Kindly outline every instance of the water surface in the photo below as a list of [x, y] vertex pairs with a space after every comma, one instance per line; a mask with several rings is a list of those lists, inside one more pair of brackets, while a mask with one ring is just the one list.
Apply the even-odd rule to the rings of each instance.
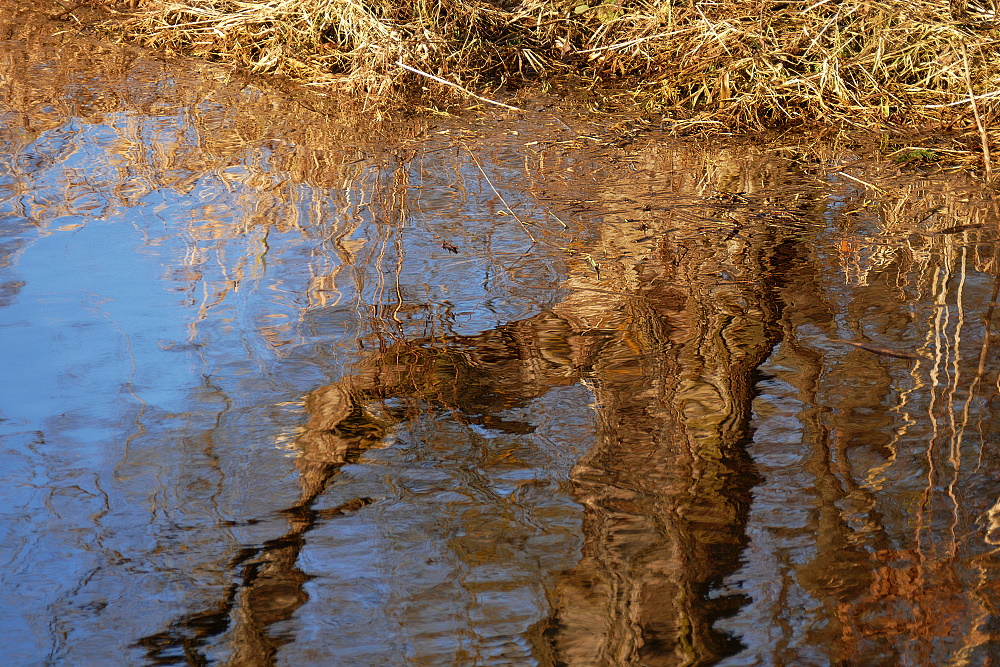
[[2, 350], [0, 631], [8, 664], [160, 665], [685, 665], [988, 664], [995, 652], [998, 523], [996, 306], [996, 202], [962, 177], [855, 161], [850, 149], [682, 143], [648, 133], [629, 144], [633, 124], [544, 107], [531, 114], [422, 121], [389, 131], [342, 123], [222, 70], [164, 63], [40, 26], [7, 35], [0, 106], [0, 343]]

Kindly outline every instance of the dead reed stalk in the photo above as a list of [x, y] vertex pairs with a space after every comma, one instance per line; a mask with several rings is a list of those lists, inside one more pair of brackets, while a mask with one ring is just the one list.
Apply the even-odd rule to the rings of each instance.
[[973, 112], [976, 125], [980, 137], [986, 181], [991, 184], [993, 180], [993, 175], [992, 164], [989, 147], [990, 143], [988, 134], [983, 124], [978, 105], [978, 101], [974, 93], [972, 84], [967, 51], [963, 43], [962, 48], [964, 71], [969, 100]]

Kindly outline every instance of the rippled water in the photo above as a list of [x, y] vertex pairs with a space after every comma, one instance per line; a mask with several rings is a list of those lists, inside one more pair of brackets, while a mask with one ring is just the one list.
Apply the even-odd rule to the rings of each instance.
[[0, 412], [0, 629], [5, 664], [126, 665], [692, 665], [991, 664], [996, 646], [1000, 494], [994, 313], [998, 293], [995, 201], [960, 177], [859, 162], [849, 149], [687, 144], [630, 132], [635, 126], [553, 108], [472, 122], [446, 118], [387, 131], [346, 125], [218, 70], [164, 64], [40, 25], [5, 34], [0, 77], [0, 344], [4, 350]]

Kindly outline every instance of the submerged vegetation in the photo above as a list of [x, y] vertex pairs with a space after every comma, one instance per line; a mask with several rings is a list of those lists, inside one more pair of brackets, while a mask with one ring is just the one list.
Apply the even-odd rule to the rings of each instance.
[[243, 66], [257, 73], [275, 73], [324, 89], [349, 94], [367, 109], [387, 109], [420, 97], [438, 104], [455, 96], [457, 87], [476, 92], [536, 85], [572, 90], [608, 105], [661, 112], [681, 129], [747, 130], [817, 123], [877, 128], [886, 124], [969, 133], [976, 146], [986, 149], [1000, 86], [1000, 18], [995, 6], [982, 7], [964, 0], [714, 0], [413, 0], [146, 0], [144, 5], [103, 26], [123, 38], [149, 46]]

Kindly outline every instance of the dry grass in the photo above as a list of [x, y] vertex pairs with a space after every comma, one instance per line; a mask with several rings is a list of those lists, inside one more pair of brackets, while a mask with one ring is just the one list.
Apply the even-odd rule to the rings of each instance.
[[276, 73], [352, 95], [368, 108], [382, 108], [421, 93], [436, 98], [456, 91], [399, 67], [398, 61], [482, 93], [487, 86], [556, 82], [569, 75], [583, 87], [624, 105], [659, 111], [687, 124], [715, 125], [725, 129], [771, 127], [816, 121], [876, 126], [880, 123], [971, 122], [968, 87], [976, 94], [984, 126], [990, 126], [1000, 88], [1000, 32], [995, 10], [944, 0], [819, 0], [779, 2], [772, 0], [618, 0], [411, 0], [149, 0], [140, 9], [106, 25], [106, 29], [146, 45], [242, 65], [256, 72]]

